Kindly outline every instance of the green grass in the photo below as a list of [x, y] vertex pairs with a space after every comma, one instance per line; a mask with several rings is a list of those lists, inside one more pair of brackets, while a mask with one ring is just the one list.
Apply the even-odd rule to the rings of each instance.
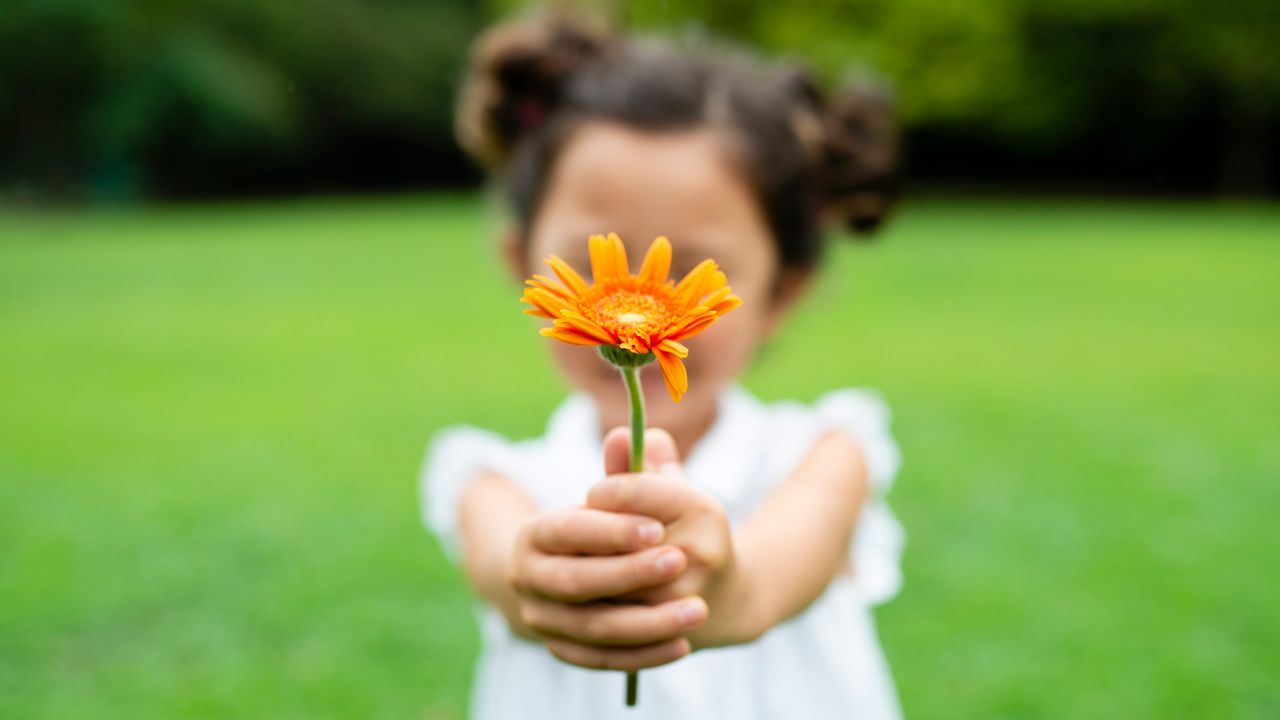
[[[496, 229], [474, 197], [434, 197], [0, 216], [0, 717], [461, 718], [477, 642], [464, 583], [419, 524], [416, 476], [426, 438], [443, 424], [466, 421], [522, 436], [535, 434], [561, 391], [488, 241]], [[747, 380], [761, 396], [810, 398], [840, 385], [879, 386], [891, 401], [907, 462], [891, 500], [909, 530], [905, 593], [879, 611], [882, 635], [909, 715], [926, 718], [1275, 717], [1280, 714], [1280, 531], [1280, 208], [1258, 206], [954, 200], [909, 203], [878, 244], [841, 246], [809, 301]]]

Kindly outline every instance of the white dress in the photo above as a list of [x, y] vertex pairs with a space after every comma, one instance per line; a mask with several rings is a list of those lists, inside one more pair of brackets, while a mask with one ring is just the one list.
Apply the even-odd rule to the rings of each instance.
[[[627, 719], [769, 720], [779, 718], [900, 718], [896, 692], [876, 636], [870, 608], [898, 592], [903, 531], [883, 500], [900, 464], [898, 450], [888, 431], [889, 412], [876, 394], [863, 390], [832, 391], [810, 407], [794, 402], [763, 403], [735, 385], [722, 394], [716, 421], [685, 461], [688, 482], [718, 498], [735, 526], [747, 518], [802, 460], [821, 433], [833, 427], [847, 432], [864, 450], [873, 492], [863, 508], [852, 543], [853, 574], [838, 576], [807, 609], [748, 644], [700, 651], [668, 665], [640, 672], [638, 707], [624, 707], [624, 673], [583, 669], [557, 660], [540, 644], [515, 636], [498, 610], [486, 605], [478, 610], [483, 645], [472, 690], [471, 715], [475, 720], [588, 720]], [[490, 469], [512, 479], [543, 509], [583, 502], [591, 484], [602, 475], [600, 431], [594, 405], [585, 395], [572, 395], [554, 411], [544, 437], [514, 443], [487, 431], [465, 426], [444, 429], [432, 441], [422, 479], [425, 520], [453, 559], [458, 558], [457, 503], [465, 484], [481, 469]]]

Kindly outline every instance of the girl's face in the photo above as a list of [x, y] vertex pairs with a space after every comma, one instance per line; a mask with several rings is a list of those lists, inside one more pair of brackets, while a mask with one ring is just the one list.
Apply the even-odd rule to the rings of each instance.
[[[588, 235], [615, 231], [624, 239], [633, 272], [656, 235], [667, 235], [675, 248], [671, 276], [677, 280], [704, 258], [717, 260], [743, 304], [696, 337], [687, 340], [689, 389], [679, 405], [669, 397], [656, 362], [645, 366], [641, 372], [649, 425], [669, 430], [684, 453], [714, 419], [717, 393], [746, 367], [759, 343], [773, 330], [787, 303], [779, 301], [774, 292], [779, 270], [773, 240], [757, 200], [729, 159], [721, 140], [710, 130], [650, 134], [600, 120], [580, 127], [559, 154], [523, 252], [514, 241], [511, 247], [522, 276], [539, 267], [549, 254], [559, 255], [589, 279]], [[599, 357], [595, 348], [552, 342], [554, 358], [570, 384], [594, 397], [605, 428], [626, 424], [630, 407], [618, 371]]]

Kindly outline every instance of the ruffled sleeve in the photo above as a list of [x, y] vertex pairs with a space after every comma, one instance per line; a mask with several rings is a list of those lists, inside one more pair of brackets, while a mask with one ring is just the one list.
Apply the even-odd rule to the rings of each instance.
[[817, 401], [815, 407], [825, 426], [843, 430], [859, 442], [863, 450], [873, 494], [881, 497], [887, 493], [896, 478], [901, 462], [900, 451], [890, 432], [891, 414], [883, 399], [875, 392], [868, 390], [845, 389], [826, 394]]
[[863, 507], [850, 547], [854, 576], [853, 581], [856, 594], [864, 601], [873, 604], [885, 602], [897, 594], [901, 586], [901, 559], [905, 538], [903, 528], [888, 506], [885, 496], [895, 481], [901, 462], [900, 451], [890, 432], [891, 415], [886, 404], [878, 394], [868, 390], [845, 389], [828, 393], [818, 400], [815, 407], [823, 427], [842, 430], [859, 443], [864, 453], [871, 493]]
[[461, 497], [468, 483], [484, 469], [512, 477], [514, 446], [506, 438], [491, 432], [468, 426], [455, 426], [439, 431], [428, 445], [420, 485], [423, 518], [427, 528], [436, 535], [449, 558], [457, 563], [461, 552], [460, 539], [458, 533], [458, 508]]

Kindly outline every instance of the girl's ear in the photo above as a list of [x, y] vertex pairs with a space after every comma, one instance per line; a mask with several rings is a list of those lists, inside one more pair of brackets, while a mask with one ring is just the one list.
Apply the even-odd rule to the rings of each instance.
[[796, 303], [807, 291], [811, 285], [812, 271], [808, 269], [788, 268], [782, 268], [776, 283], [771, 304], [765, 317], [764, 332], [766, 338], [773, 335], [794, 307]]
[[503, 234], [501, 243], [502, 247], [502, 253], [509, 271], [513, 275], [517, 282], [523, 283], [524, 279], [530, 276], [529, 269], [521, 234], [517, 228], [511, 226]]

